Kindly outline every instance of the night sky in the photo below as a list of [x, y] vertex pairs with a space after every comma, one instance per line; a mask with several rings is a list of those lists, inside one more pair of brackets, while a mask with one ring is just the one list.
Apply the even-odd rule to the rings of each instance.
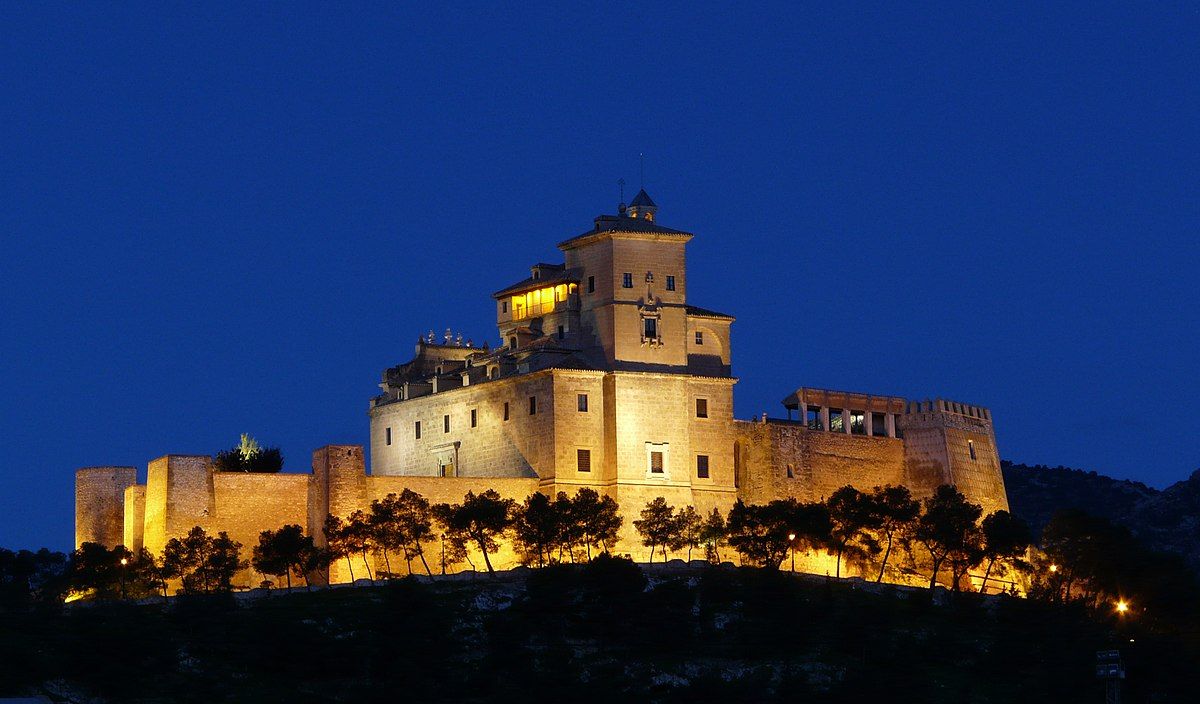
[[548, 5], [517, 16], [483, 8], [411, 13], [388, 3], [345, 11], [286, 4], [228, 11], [7, 4], [0, 10], [0, 449], [0, 547], [72, 547], [74, 469], [99, 464], [138, 465], [166, 453], [214, 453], [247, 432], [283, 450], [288, 471], [307, 471], [312, 449], [327, 443], [367, 443], [367, 406], [383, 368], [408, 360], [417, 336], [433, 328], [497, 343], [491, 292], [526, 276], [533, 261], [562, 261], [555, 243], [589, 228], [594, 215], [616, 210], [619, 177], [637, 191], [640, 153], [661, 224], [697, 233], [689, 248], [689, 303], [737, 315], [732, 341], [738, 417], [784, 414], [779, 400], [801, 385], [921, 398], [941, 396], [992, 408], [1002, 457], [1016, 461], [1082, 467], [1163, 487], [1198, 467], [1200, 230], [1200, 18], [1192, 2], [968, 9], [955, 2], [940, 8], [738, 6], [722, 12], [640, 2], [585, 9]]

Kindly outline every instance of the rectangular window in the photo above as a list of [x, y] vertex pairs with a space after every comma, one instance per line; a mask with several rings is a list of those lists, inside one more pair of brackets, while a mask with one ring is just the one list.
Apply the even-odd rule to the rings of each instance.
[[974, 444], [972, 440], [968, 440], [968, 447], [971, 460], [977, 460], [976, 450]]
[[806, 421], [807, 428], [811, 430], [823, 430], [820, 407], [809, 406], [805, 415], [807, 416]]
[[595, 293], [595, 276], [589, 276], [587, 280], [587, 293]]
[[633, 288], [633, 283], [632, 274], [628, 272], [623, 273], [623, 282], [622, 284], [623, 288]]
[[697, 477], [703, 479], [709, 478], [709, 457], [706, 455], [697, 455]]
[[882, 413], [872, 413], [872, 435], [878, 437], [887, 437], [886, 418], [886, 414]]
[[588, 412], [588, 394], [577, 394], [577, 408], [579, 412]]
[[385, 444], [389, 446], [392, 444], [391, 430], [390, 426], [385, 429]]
[[507, 313], [508, 311], [508, 302], [503, 300], [502, 305], [502, 313]]
[[850, 410], [850, 428], [852, 434], [862, 435], [866, 435], [865, 416], [864, 411]]
[[696, 401], [696, 418], [708, 418], [708, 413], [707, 400], [699, 397]]
[[704, 345], [703, 336], [703, 331], [695, 331], [695, 345]]
[[557, 336], [559, 340], [564, 339], [565, 335], [565, 329], [563, 325], [559, 325], [557, 328]]
[[895, 433], [895, 438], [903, 438], [903, 432], [900, 425], [900, 414], [894, 414], [893, 418]]
[[650, 451], [650, 472], [653, 474], [662, 474], [664, 470], [663, 463], [663, 452], [659, 451]]
[[472, 409], [470, 413], [470, 424], [472, 428], [477, 427], [477, 409]]
[[590, 450], [586, 449], [577, 449], [577, 470], [580, 472], [590, 472]]
[[673, 275], [668, 275], [666, 278], [666, 290], [671, 291], [676, 291], [675, 278]]
[[537, 410], [537, 403], [536, 396], [529, 396], [529, 414], [532, 415], [536, 414]]
[[415, 425], [415, 438], [420, 440], [421, 436], [421, 422], [416, 420]]
[[644, 338], [648, 340], [655, 340], [658, 338], [657, 329], [657, 318], [643, 318], [644, 328]]
[[450, 415], [443, 415], [443, 425], [444, 433], [450, 433]]
[[842, 409], [832, 408], [828, 409], [829, 421], [829, 431], [834, 432], [844, 432], [844, 427], [842, 413]]
[[503, 420], [508, 422], [510, 415], [509, 410], [509, 402], [504, 402], [503, 407]]

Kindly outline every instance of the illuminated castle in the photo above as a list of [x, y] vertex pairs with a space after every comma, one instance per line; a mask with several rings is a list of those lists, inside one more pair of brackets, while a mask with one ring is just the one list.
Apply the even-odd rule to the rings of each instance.
[[[685, 250], [693, 234], [659, 225], [656, 205], [644, 190], [614, 215], [599, 215], [589, 229], [558, 244], [564, 262], [534, 264], [528, 277], [493, 294], [500, 344], [493, 349], [450, 337], [419, 339], [413, 359], [383, 372], [380, 394], [369, 403], [371, 472], [365, 471], [362, 447], [333, 445], [315, 452], [312, 474], [256, 475], [215, 473], [208, 457], [168, 455], [150, 463], [146, 485], [136, 485], [134, 468], [81, 469], [77, 478], [76, 539], [160, 550], [164, 541], [195, 525], [226, 531], [248, 546], [256, 543], [258, 531], [298, 522], [317, 536], [326, 513], [344, 516], [389, 493], [411, 488], [433, 501], [458, 501], [467, 490], [495, 489], [519, 501], [533, 491], [571, 493], [585, 485], [615, 498], [626, 518], [620, 551], [645, 557], [630, 523], [645, 503], [661, 495], [672, 505], [727, 511], [738, 498], [753, 504], [787, 496], [817, 501], [847, 483], [865, 490], [884, 484], [905, 484], [921, 497], [940, 484], [952, 483], [987, 512], [1008, 507], [989, 412], [984, 408], [944, 400], [914, 401], [885, 396], [798, 387], [783, 400], [788, 419], [734, 420], [730, 316], [689, 304]], [[336, 564], [329, 578], [343, 579]]]

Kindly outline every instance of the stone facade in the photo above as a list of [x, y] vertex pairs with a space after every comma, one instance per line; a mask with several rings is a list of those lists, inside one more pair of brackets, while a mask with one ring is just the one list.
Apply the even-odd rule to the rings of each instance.
[[[787, 418], [734, 419], [730, 316], [688, 304], [685, 249], [693, 234], [660, 226], [654, 202], [642, 191], [628, 209], [595, 218], [593, 228], [559, 244], [564, 262], [533, 264], [529, 277], [493, 294], [500, 344], [493, 348], [446, 334], [439, 342], [432, 333], [417, 340], [414, 359], [384, 371], [379, 394], [369, 403], [371, 473], [360, 445], [326, 446], [315, 451], [310, 474], [251, 475], [214, 473], [210, 457], [170, 455], [149, 462], [146, 485], [136, 485], [133, 467], [80, 469], [76, 489], [76, 540], [161, 549], [167, 540], [199, 525], [253, 546], [260, 531], [299, 523], [321, 543], [325, 515], [346, 516], [391, 493], [411, 488], [435, 503], [461, 501], [465, 492], [493, 489], [519, 502], [535, 490], [550, 494], [590, 487], [617, 500], [625, 519], [619, 551], [646, 557], [631, 525], [643, 505], [661, 495], [674, 505], [726, 511], [739, 499], [755, 504], [786, 496], [816, 502], [846, 484], [865, 490], [887, 484], [904, 484], [923, 497], [941, 483], [952, 483], [989, 512], [1007, 506], [989, 410], [946, 400], [912, 401], [895, 397], [800, 387], [782, 400]], [[352, 562], [330, 567], [331, 581], [349, 580]], [[515, 558], [507, 546], [493, 562], [509, 567]]]

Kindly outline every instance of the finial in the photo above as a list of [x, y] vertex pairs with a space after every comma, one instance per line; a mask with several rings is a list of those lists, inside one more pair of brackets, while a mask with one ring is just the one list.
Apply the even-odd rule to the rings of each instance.
[[434, 330], [430, 329], [427, 336], [427, 344], [433, 344], [435, 339]]
[[639, 188], [644, 190], [644, 153], [639, 153], [640, 167], [640, 177]]
[[444, 344], [449, 345], [451, 344], [453, 335], [451, 329], [452, 328], [447, 327], [444, 333]]
[[461, 333], [459, 333], [456, 337], [455, 342], [456, 346], [457, 346], [461, 347], [463, 343], [463, 337]]

